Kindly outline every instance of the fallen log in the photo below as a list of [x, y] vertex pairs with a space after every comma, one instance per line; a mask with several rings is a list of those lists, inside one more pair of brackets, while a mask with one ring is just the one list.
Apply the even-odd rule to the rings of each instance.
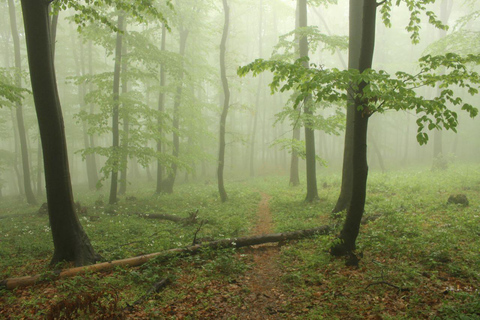
[[50, 281], [84, 274], [109, 270], [119, 266], [126, 267], [132, 267], [141, 265], [154, 258], [160, 261], [168, 260], [171, 256], [176, 254], [185, 255], [191, 255], [196, 254], [207, 248], [213, 249], [234, 248], [238, 248], [274, 242], [281, 242], [301, 239], [317, 235], [325, 235], [330, 233], [332, 229], [329, 225], [311, 229], [288, 232], [236, 238], [224, 239], [189, 246], [182, 248], [177, 248], [171, 249], [161, 252], [153, 253], [130, 258], [106, 262], [96, 264], [87, 266], [72, 268], [61, 271], [57, 271], [44, 275], [38, 274], [33, 276], [29, 276], [14, 278], [8, 278], [0, 282], [0, 288], [5, 288], [10, 290], [15, 288], [28, 286], [45, 281]]

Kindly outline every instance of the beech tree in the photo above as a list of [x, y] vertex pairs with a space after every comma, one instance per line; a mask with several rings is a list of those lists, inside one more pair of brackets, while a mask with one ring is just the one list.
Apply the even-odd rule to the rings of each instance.
[[[471, 55], [462, 56], [452, 53], [437, 56], [427, 55], [418, 60], [419, 73], [413, 75], [399, 70], [393, 76], [382, 70], [376, 71], [371, 68], [375, 37], [375, 25], [377, 8], [383, 6], [380, 12], [387, 27], [390, 22], [389, 18], [392, 7], [392, 1], [383, 1], [378, 3], [374, 0], [350, 0], [349, 70], [327, 69], [311, 64], [311, 68], [304, 68], [302, 58], [292, 63], [275, 60], [259, 60], [238, 69], [240, 76], [252, 71], [254, 75], [267, 70], [273, 72], [272, 91], [283, 91], [297, 88], [300, 92], [294, 101], [297, 108], [309, 94], [316, 101], [337, 102], [348, 101], [348, 105], [353, 105], [352, 164], [352, 197], [348, 206], [346, 219], [337, 241], [332, 247], [331, 253], [335, 255], [352, 255], [356, 247], [356, 240], [364, 210], [368, 172], [367, 159], [367, 138], [368, 120], [374, 113], [382, 113], [388, 110], [414, 110], [417, 115], [417, 141], [421, 144], [427, 143], [429, 138], [427, 131], [442, 128], [455, 131], [458, 124], [457, 115], [448, 105], [459, 106], [473, 118], [479, 111], [461, 98], [462, 88], [472, 95], [477, 94], [480, 86], [480, 76], [466, 66], [470, 64], [480, 65], [480, 55]], [[407, 27], [413, 42], [418, 42], [419, 32], [420, 13], [425, 10], [425, 4], [432, 1], [407, 1], [410, 6], [412, 23]], [[417, 94], [416, 89], [426, 86], [433, 87], [438, 84], [441, 89], [440, 95], [430, 99]], [[430, 23], [440, 28], [444, 28], [433, 12], [425, 11]], [[445, 73], [438, 73], [441, 68], [445, 68]]]
[[52, 52], [48, 2], [35, 0], [21, 0], [24, 21], [28, 58], [33, 95], [37, 114], [43, 151], [49, 219], [54, 243], [54, 253], [51, 261], [52, 265], [61, 261], [74, 261], [77, 266], [94, 263], [100, 259], [99, 255], [95, 252], [76, 215], [71, 184], [63, 119], [60, 102], [58, 95]]
[[224, 25], [220, 47], [220, 71], [224, 98], [223, 107], [220, 119], [219, 130], [219, 146], [218, 165], [217, 174], [219, 194], [222, 202], [225, 202], [228, 198], [224, 185], [224, 179], [223, 175], [224, 173], [225, 151], [225, 134], [226, 122], [230, 101], [230, 92], [228, 84], [228, 80], [226, 74], [225, 56], [226, 52], [226, 45], [229, 27], [229, 9], [227, 0], [223, 0], [224, 18]]
[[[27, 202], [32, 205], [36, 204], [36, 199], [32, 189], [29, 158], [29, 154], [27, 144], [27, 136], [24, 121], [22, 101], [16, 100], [15, 111], [20, 144], [22, 164], [23, 174], [23, 184]], [[10, 22], [14, 46], [15, 66], [16, 73], [15, 76], [15, 82], [17, 87], [21, 87], [21, 74], [22, 70], [21, 65], [21, 58], [19, 34], [17, 26], [15, 5], [13, 0], [8, 0], [9, 13], [10, 17]]]

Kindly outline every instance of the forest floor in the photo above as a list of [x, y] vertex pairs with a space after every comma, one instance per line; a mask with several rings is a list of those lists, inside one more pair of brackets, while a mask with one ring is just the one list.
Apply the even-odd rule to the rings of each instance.
[[[418, 169], [380, 174], [374, 172], [370, 175], [365, 215], [381, 216], [374, 221], [362, 226], [358, 242], [363, 257], [358, 268], [345, 267], [343, 259], [330, 257], [328, 249], [334, 239], [334, 234], [278, 244], [266, 244], [249, 248], [216, 250], [206, 249], [195, 256], [173, 256], [169, 261], [151, 261], [136, 268], [123, 268], [53, 281], [43, 281], [33, 286], [11, 290], [0, 289], [0, 319], [480, 319], [480, 202], [480, 166], [457, 166], [439, 174]], [[179, 185], [173, 195], [152, 195], [152, 188], [137, 188], [113, 207], [102, 204], [107, 195], [97, 192], [78, 197], [85, 209], [79, 218], [97, 251], [108, 261], [190, 245], [195, 238], [205, 241], [305, 229], [326, 225], [341, 226], [344, 214], [332, 215], [330, 211], [338, 195], [340, 176], [324, 175], [318, 180], [320, 201], [304, 203], [305, 189], [289, 187], [285, 177], [268, 177], [228, 183], [229, 202], [219, 202], [215, 186], [202, 183]], [[14, 198], [4, 198], [0, 204], [0, 279], [41, 274], [47, 279], [53, 270], [71, 267], [68, 263], [50, 268], [48, 264], [52, 251], [51, 236], [47, 216], [37, 214], [38, 207], [31, 207]], [[170, 221], [147, 219], [137, 214], [165, 213], [186, 216], [196, 209], [205, 224], [184, 225]], [[468, 206], [447, 204], [450, 194], [464, 193], [471, 200]], [[166, 278], [171, 282], [158, 292], [150, 292], [153, 285]]]

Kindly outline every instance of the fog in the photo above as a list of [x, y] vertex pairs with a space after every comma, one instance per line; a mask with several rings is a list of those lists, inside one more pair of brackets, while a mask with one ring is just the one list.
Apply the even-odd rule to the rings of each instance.
[[[174, 11], [162, 5], [158, 5], [170, 28], [166, 35], [165, 51], [161, 50], [162, 24], [158, 19], [145, 15], [140, 23], [126, 12], [126, 30], [123, 35], [124, 50], [122, 60], [120, 106], [120, 141], [122, 152], [128, 156], [127, 192], [137, 182], [146, 183], [154, 189], [159, 160], [167, 177], [174, 162], [178, 168], [175, 183], [193, 182], [216, 184], [219, 122], [223, 101], [222, 83], [220, 79], [219, 50], [224, 20], [221, 1], [197, 0], [173, 1]], [[295, 30], [296, 1], [287, 0], [230, 0], [230, 24], [226, 47], [226, 72], [231, 95], [226, 123], [225, 178], [227, 182], [269, 175], [289, 175], [291, 159], [292, 119], [280, 120], [278, 114], [292, 108], [291, 91], [271, 93], [272, 74], [268, 72], [243, 77], [237, 76], [237, 69], [260, 58], [270, 59], [280, 37]], [[112, 139], [112, 94], [116, 32], [102, 22], [83, 20], [83, 26], [75, 21], [75, 10], [59, 11], [55, 45], [55, 67], [66, 132], [71, 177], [75, 193], [88, 189], [87, 158], [93, 154], [97, 176], [96, 187], [106, 193], [110, 182]], [[442, 54], [450, 50], [461, 54], [478, 53], [478, 42], [475, 37], [480, 25], [474, 20], [462, 25], [457, 23], [475, 8], [471, 2], [455, 1], [448, 19], [448, 36], [462, 31], [471, 37], [457, 38], [453, 46], [444, 42], [439, 44], [442, 35], [421, 16], [420, 42], [413, 45], [407, 27], [411, 15], [405, 6], [393, 8], [390, 28], [385, 26], [378, 15], [373, 68], [393, 74], [398, 71], [418, 73], [418, 59], [427, 53]], [[429, 143], [421, 147], [417, 141], [417, 114], [413, 111], [399, 111], [391, 110], [371, 117], [368, 141], [369, 170], [386, 172], [403, 167], [432, 167], [434, 162], [434, 142], [441, 136], [429, 131]], [[15, 106], [6, 104], [0, 110], [0, 160], [1, 194], [13, 196], [24, 194], [22, 165]], [[459, 114], [458, 134], [446, 129], [441, 132], [442, 157], [451, 165], [462, 162], [477, 163], [480, 149], [479, 126], [465, 113], [452, 106]], [[24, 94], [23, 107], [32, 187], [37, 195], [44, 195], [43, 163], [33, 99], [30, 91]], [[348, 2], [342, 0], [335, 4], [308, 7], [308, 24], [327, 36], [340, 36], [347, 43], [349, 18]], [[317, 176], [329, 173], [341, 174], [343, 157], [344, 130], [333, 133], [315, 127], [315, 141], [317, 160]], [[0, 67], [14, 75], [15, 57], [7, 2], [1, 2], [0, 37]], [[310, 44], [309, 58], [317, 67], [345, 69], [349, 51], [341, 48], [327, 50], [325, 43]], [[30, 89], [23, 24], [20, 5], [16, 3], [22, 70], [22, 87]], [[345, 104], [338, 106], [318, 105], [314, 115], [331, 116], [338, 110], [345, 114]], [[118, 14], [112, 9], [104, 7], [97, 10], [115, 26]], [[179, 52], [180, 32], [188, 30], [183, 58]], [[436, 95], [436, 87], [418, 88], [417, 93], [426, 97]], [[466, 91], [460, 96], [474, 106], [478, 106], [478, 96], [470, 96]], [[179, 129], [173, 128], [174, 106], [178, 99]], [[178, 157], [173, 154], [173, 132], [179, 135]], [[165, 94], [164, 112], [158, 112], [159, 96]], [[428, 9], [440, 16], [440, 3], [429, 5]], [[165, 86], [160, 86], [160, 66], [165, 67]], [[300, 176], [304, 177], [305, 167], [304, 160], [300, 160]], [[157, 144], [161, 140], [163, 150], [157, 153]], [[343, 128], [345, 119], [336, 124]], [[295, 42], [294, 35], [286, 40]], [[305, 139], [302, 128], [300, 140]]]

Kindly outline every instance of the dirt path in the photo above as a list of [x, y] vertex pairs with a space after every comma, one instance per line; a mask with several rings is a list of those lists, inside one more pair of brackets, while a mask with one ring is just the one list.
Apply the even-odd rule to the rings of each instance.
[[[254, 246], [251, 250], [253, 254], [254, 264], [253, 268], [246, 273], [242, 285], [248, 288], [251, 292], [244, 302], [242, 309], [238, 311], [239, 318], [248, 319], [279, 319], [284, 311], [285, 296], [280, 289], [281, 285], [280, 282], [281, 272], [277, 265], [280, 252], [280, 247], [276, 244], [266, 244], [262, 245]], [[260, 235], [274, 232], [273, 227], [272, 216], [269, 207], [269, 195], [261, 193], [262, 197], [258, 209], [258, 221], [254, 231], [253, 235]]]

